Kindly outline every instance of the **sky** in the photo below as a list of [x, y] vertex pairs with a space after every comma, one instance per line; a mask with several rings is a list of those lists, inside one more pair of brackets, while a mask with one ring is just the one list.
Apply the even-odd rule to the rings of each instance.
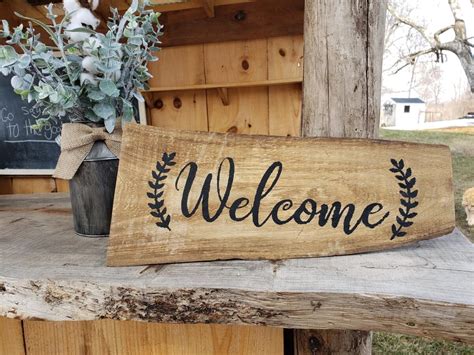
[[[442, 28], [453, 24], [454, 20], [448, 4], [448, 0], [403, 0], [410, 6], [415, 6], [411, 17], [418, 22], [421, 21], [426, 24], [429, 33], [433, 33]], [[451, 53], [447, 53], [447, 62], [439, 64], [442, 74], [442, 88], [441, 101], [448, 101], [456, 96], [455, 86], [460, 87], [468, 87], [467, 79], [457, 57]], [[383, 85], [389, 88], [399, 96], [407, 96], [407, 82], [408, 84], [411, 74], [410, 66], [395, 75], [384, 74]], [[467, 15], [465, 17], [468, 37], [474, 36], [474, 8], [469, 0], [459, 0], [462, 8]], [[433, 55], [431, 54], [421, 60], [429, 61]], [[448, 33], [443, 38], [449, 40], [452, 34]], [[416, 96], [416, 91], [412, 96]]]

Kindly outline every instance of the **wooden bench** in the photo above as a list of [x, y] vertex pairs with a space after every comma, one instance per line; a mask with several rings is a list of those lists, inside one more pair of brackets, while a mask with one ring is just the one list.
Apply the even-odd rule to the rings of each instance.
[[0, 200], [0, 317], [56, 321], [115, 319], [167, 323], [212, 323], [310, 329], [377, 330], [441, 338], [474, 343], [474, 245], [457, 230], [447, 236], [390, 251], [335, 257], [285, 260], [277, 262], [263, 261], [233, 261], [207, 262], [158, 266], [109, 268], [105, 266], [107, 239], [89, 239], [77, 237], [73, 232], [69, 197], [65, 194], [1, 196]]

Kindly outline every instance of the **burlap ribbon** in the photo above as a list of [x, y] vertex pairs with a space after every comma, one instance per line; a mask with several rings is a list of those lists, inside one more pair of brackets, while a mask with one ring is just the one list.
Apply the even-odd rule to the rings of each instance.
[[61, 142], [61, 152], [53, 177], [69, 180], [73, 178], [78, 169], [93, 147], [94, 142], [99, 141], [104, 141], [108, 148], [115, 156], [119, 157], [121, 140], [121, 129], [115, 129], [113, 133], [109, 134], [104, 127], [91, 127], [85, 124], [73, 123], [67, 123], [62, 125]]

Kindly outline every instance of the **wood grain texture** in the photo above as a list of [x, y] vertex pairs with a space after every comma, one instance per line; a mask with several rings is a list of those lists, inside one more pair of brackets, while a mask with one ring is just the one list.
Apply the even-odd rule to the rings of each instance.
[[151, 87], [173, 87], [205, 84], [204, 63], [204, 58], [203, 45], [191, 45], [184, 46], [164, 48], [158, 53], [159, 61], [149, 63], [149, 68], [150, 72], [154, 77], [148, 81]]
[[12, 178], [7, 176], [3, 177], [0, 177], [0, 195], [8, 194], [12, 194], [13, 192], [13, 185], [12, 187], [13, 182]]
[[[108, 254], [109, 266], [225, 259], [274, 259], [347, 254], [392, 248], [422, 239], [431, 238], [451, 232], [454, 227], [454, 208], [450, 150], [445, 146], [370, 140], [331, 139], [274, 137], [176, 131], [128, 124], [124, 129], [120, 165], [116, 190]], [[209, 173], [215, 174], [206, 190], [210, 191], [208, 201], [210, 217], [217, 213], [221, 204], [217, 192], [216, 177], [219, 164], [228, 157], [234, 159], [235, 169], [234, 180], [225, 204], [230, 207], [237, 198], [248, 198], [247, 203], [231, 219], [232, 209], [221, 207], [222, 215], [205, 221], [207, 208], [201, 206], [200, 195], [204, 180]], [[167, 174], [160, 191], [161, 208], [171, 220], [170, 229], [158, 226], [160, 219], [149, 205], [152, 173], [165, 152], [169, 154], [176, 152], [176, 165]], [[404, 160], [404, 169], [416, 178], [410, 191], [418, 191], [416, 198], [409, 200], [418, 206], [409, 212], [414, 224], [406, 227], [401, 220], [407, 201], [405, 188], [398, 186], [402, 182], [392, 170], [391, 159]], [[265, 197], [257, 200], [257, 187], [266, 171], [275, 161], [281, 164], [281, 177], [278, 181], [272, 178], [262, 185]], [[182, 199], [190, 169], [183, 167], [190, 162], [197, 163], [197, 173], [187, 199]], [[224, 165], [220, 182], [221, 197], [228, 184], [228, 160]], [[374, 203], [379, 204], [369, 222], [363, 222], [362, 212]], [[197, 213], [187, 217], [183, 205]], [[403, 235], [393, 234], [394, 227], [401, 231], [400, 226], [404, 226]], [[298, 207], [307, 199], [314, 199], [313, 204], [305, 203], [305, 209]], [[281, 201], [293, 200], [290, 205], [282, 208]], [[338, 207], [342, 211], [353, 208], [351, 212], [337, 214]], [[433, 166], [442, 167], [433, 175]], [[275, 169], [270, 177], [279, 174]]]
[[270, 87], [268, 88], [269, 100], [269, 134], [277, 136], [290, 136], [297, 137], [301, 136], [301, 126], [302, 104], [301, 99], [302, 91], [301, 84], [293, 84], [291, 85], [283, 85]]
[[24, 341], [22, 323], [22, 321], [13, 319], [9, 319], [0, 317], [0, 354], [9, 355], [21, 355], [25, 354]]
[[196, 85], [186, 86], [164, 87], [152, 87], [147, 91], [142, 93], [149, 94], [155, 92], [177, 91], [196, 90], [214, 89], [225, 88], [247, 88], [269, 86], [269, 87], [274, 86], [281, 85], [302, 84], [302, 78], [296, 78], [294, 79], [285, 79], [269, 80], [257, 81], [229, 83], [207, 84]]
[[265, 87], [256, 87], [252, 88], [238, 88], [228, 89], [228, 93], [229, 105], [224, 105], [216, 90], [207, 90], [207, 96], [209, 127], [209, 132], [219, 132], [223, 133], [228, 132], [242, 134], [257, 134], [268, 135], [269, 129], [269, 121], [268, 117], [269, 113], [268, 104], [268, 89]]
[[56, 192], [56, 184], [54, 179], [50, 177], [14, 177], [12, 180], [12, 194], [22, 194], [45, 193]]
[[268, 38], [268, 77], [270, 80], [285, 79], [301, 79], [303, 76], [303, 36], [297, 35], [299, 36], [288, 36]]
[[316, 355], [339, 354], [366, 355], [372, 354], [372, 336], [370, 332], [341, 330], [295, 330], [294, 349], [294, 353], [297, 355]]
[[[304, 54], [305, 58], [303, 102], [303, 136], [332, 137], [378, 137], [384, 30], [386, 1], [330, 1], [324, 0], [312, 1], [306, 0], [305, 8]], [[295, 330], [295, 344], [300, 343], [308, 338], [308, 334], [312, 334], [313, 340], [321, 346], [316, 353], [349, 353], [370, 354], [371, 334], [366, 332], [343, 332], [335, 330], [325, 332], [313, 330]], [[301, 353], [308, 353], [308, 348], [303, 347]]]
[[226, 261], [158, 266], [111, 268], [105, 266], [106, 239], [94, 240], [76, 237], [73, 232], [69, 198], [63, 194], [0, 197], [0, 315], [19, 319], [64, 320], [91, 320], [104, 319], [141, 320], [146, 322], [248, 324], [295, 328], [378, 330], [458, 340], [474, 343], [474, 330], [472, 326], [474, 315], [474, 264], [474, 246], [458, 231], [444, 237], [389, 251], [332, 258], [295, 259], [276, 262], [264, 261]]
[[303, 34], [304, 0], [260, 0], [253, 2], [215, 7], [215, 17], [210, 19], [202, 9], [195, 9], [166, 13], [160, 17], [160, 22], [166, 27], [162, 38], [163, 46], [174, 46], [205, 43], [214, 43], [226, 41], [257, 39], [280, 36], [299, 35]]
[[216, 43], [204, 44], [204, 50], [205, 72], [207, 84], [246, 82], [263, 81], [268, 79], [267, 68], [267, 39], [257, 39], [259, 40], [240, 41]]
[[151, 112], [150, 125], [166, 128], [170, 128], [203, 131], [208, 131], [208, 121], [206, 92], [202, 90], [195, 91], [181, 91], [157, 93], [153, 93], [153, 106], [150, 111]]
[[60, 179], [55, 179], [56, 187], [56, 192], [69, 192], [69, 181]]
[[304, 92], [303, 131], [305, 136], [359, 137], [375, 137], [378, 129], [380, 109], [380, 84], [383, 43], [384, 14], [386, 1], [367, 1], [319, 0], [311, 1], [307, 0], [305, 10], [305, 33], [314, 35], [305, 37], [304, 56], [305, 61], [304, 72]]
[[9, 194], [29, 194], [40, 193], [63, 192], [68, 192], [69, 188], [68, 181], [52, 178], [49, 176], [4, 176], [0, 178], [0, 195]]
[[92, 322], [59, 322], [25, 321], [25, 332], [28, 354], [36, 355], [65, 354], [71, 355], [92, 354], [167, 354], [171, 355], [198, 354], [206, 355], [237, 354], [283, 354], [283, 348], [282, 331], [276, 328], [241, 326], [158, 324], [149, 324], [141, 322], [135, 322], [103, 320]]

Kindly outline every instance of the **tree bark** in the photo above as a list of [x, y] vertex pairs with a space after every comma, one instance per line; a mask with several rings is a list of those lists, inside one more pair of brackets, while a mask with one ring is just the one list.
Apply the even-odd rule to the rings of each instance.
[[[305, 33], [303, 101], [302, 136], [374, 138], [378, 136], [383, 48], [385, 23], [386, 1], [362, 0], [305, 0]], [[294, 330], [294, 354], [328, 354], [332, 353], [371, 354], [371, 333], [363, 331], [341, 330]]]

